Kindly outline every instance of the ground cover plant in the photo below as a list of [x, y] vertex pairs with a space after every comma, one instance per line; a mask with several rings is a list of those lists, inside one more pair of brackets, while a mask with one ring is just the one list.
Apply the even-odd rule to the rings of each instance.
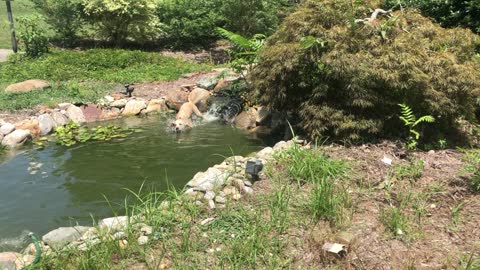
[[0, 91], [0, 110], [13, 110], [33, 107], [40, 104], [53, 105], [63, 101], [78, 102], [94, 102], [115, 88], [117, 84], [158, 81], [168, 81], [177, 79], [183, 74], [211, 69], [209, 65], [190, 62], [181, 59], [163, 56], [159, 54], [137, 51], [102, 49], [95, 49], [83, 51], [66, 51], [54, 50], [50, 53], [35, 59], [26, 58], [22, 56], [11, 57], [7, 63], [0, 63], [0, 90], [11, 84], [33, 78], [46, 80], [52, 83], [52, 88], [44, 91], [18, 94], [11, 94]]
[[292, 14], [287, 18], [276, 33], [268, 39], [260, 55], [260, 61], [251, 74], [254, 92], [259, 102], [272, 108], [291, 112], [299, 129], [314, 138], [325, 137], [354, 141], [363, 140], [375, 137], [398, 136], [399, 112], [398, 104], [408, 104], [417, 115], [430, 115], [436, 119], [435, 123], [428, 124], [429, 130], [436, 135], [442, 132], [457, 130], [456, 119], [463, 117], [469, 121], [476, 122], [475, 113], [480, 87], [480, 76], [475, 51], [479, 43], [479, 38], [468, 30], [460, 29], [445, 29], [423, 17], [416, 11], [408, 9], [385, 14], [372, 12], [382, 5], [377, 1], [366, 1], [354, 4], [350, 1], [306, 1]]

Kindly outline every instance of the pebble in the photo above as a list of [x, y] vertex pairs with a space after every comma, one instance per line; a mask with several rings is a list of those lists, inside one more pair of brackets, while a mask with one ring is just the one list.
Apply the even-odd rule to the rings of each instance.
[[148, 236], [142, 235], [144, 236], [140, 236], [137, 241], [139, 242], [137, 243], [141, 246], [142, 246], [147, 244], [149, 239]]
[[220, 196], [216, 196], [215, 198], [215, 202], [217, 203], [224, 204], [226, 203], [226, 201], [225, 197]]
[[215, 197], [215, 193], [212, 191], [207, 191], [204, 197], [205, 200], [213, 200]]
[[213, 209], [212, 210], [216, 208], [215, 202], [212, 200], [208, 200], [208, 205], [209, 209]]
[[153, 228], [150, 226], [146, 225], [144, 226], [139, 230], [146, 236], [151, 235], [153, 232]]

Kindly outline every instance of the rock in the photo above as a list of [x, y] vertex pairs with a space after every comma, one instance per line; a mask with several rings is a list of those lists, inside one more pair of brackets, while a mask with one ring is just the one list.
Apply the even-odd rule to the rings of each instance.
[[212, 210], [216, 208], [215, 202], [212, 200], [208, 200], [208, 205], [209, 209], [213, 209]]
[[252, 183], [249, 181], [244, 181], [245, 186], [250, 187], [252, 186]]
[[126, 105], [122, 113], [122, 115], [127, 116], [132, 116], [140, 114], [142, 110], [146, 109], [147, 106], [145, 101], [141, 100], [130, 100]]
[[188, 98], [189, 94], [187, 92], [179, 90], [170, 90], [172, 91], [168, 91], [165, 98], [166, 98], [166, 105], [171, 109], [178, 111], [183, 104], [187, 102], [188, 102]]
[[122, 111], [118, 108], [114, 107], [109, 107], [111, 108], [104, 108], [100, 117], [102, 119], [112, 119], [117, 118], [120, 116], [121, 112]]
[[230, 195], [235, 194], [237, 193], [235, 187], [228, 186], [224, 188], [223, 191], [226, 196]]
[[253, 189], [250, 187], [244, 186], [244, 189], [243, 189], [246, 194], [253, 194]]
[[194, 88], [189, 95], [189, 100], [196, 104], [196, 105], [201, 112], [205, 112], [208, 111], [208, 100], [211, 96], [210, 92], [204, 89], [200, 88]]
[[197, 86], [208, 90], [213, 90], [217, 84], [219, 80], [220, 79], [216, 77], [218, 76], [212, 76], [208, 77], [205, 77], [201, 79], [197, 82]]
[[128, 101], [125, 99], [118, 99], [120, 100], [116, 100], [111, 103], [110, 106], [113, 107], [121, 109], [125, 107], [127, 105]]
[[83, 114], [87, 122], [92, 122], [100, 120], [103, 112], [101, 108], [98, 107], [94, 104], [88, 104], [86, 105], [81, 107]]
[[273, 150], [277, 152], [278, 151], [282, 151], [286, 149], [288, 149], [294, 146], [295, 145], [294, 141], [287, 141], [289, 142], [283, 141], [279, 141], [281, 142], [276, 143], [274, 147], [273, 146]]
[[4, 270], [6, 269], [10, 270], [10, 269], [14, 270], [19, 269], [23, 266], [23, 262], [22, 261], [23, 255], [19, 253], [13, 252], [3, 252], [1, 253], [0, 254], [0, 269]]
[[127, 228], [129, 221], [128, 217], [126, 216], [120, 216], [116, 217], [106, 218], [102, 220], [101, 220], [99, 224], [100, 228], [105, 229], [111, 232], [114, 232], [121, 231]]
[[153, 234], [153, 228], [151, 226], [145, 225], [143, 226], [142, 226], [140, 230], [143, 234], [143, 235], [148, 236], [152, 234]]
[[82, 236], [90, 227], [76, 226], [74, 227], [61, 227], [50, 232], [43, 236], [42, 240], [46, 243], [52, 248], [59, 249], [65, 246], [71, 242], [79, 240]]
[[56, 126], [64, 126], [68, 123], [68, 119], [65, 115], [58, 111], [53, 111], [51, 114], [52, 119], [53, 119], [56, 124]]
[[206, 190], [210, 190], [215, 186], [220, 186], [224, 185], [226, 180], [228, 176], [228, 173], [220, 171], [220, 170], [214, 168], [210, 168], [205, 172], [201, 172], [197, 173], [191, 181], [187, 183], [188, 188], [189, 187], [198, 188], [205, 188]]
[[328, 253], [335, 255], [339, 257], [344, 257], [346, 254], [347, 253], [346, 248], [344, 245], [336, 243], [325, 243], [322, 247], [322, 249]]
[[115, 240], [119, 240], [128, 238], [127, 237], [127, 234], [124, 232], [122, 231], [121, 231], [114, 233], [113, 236]]
[[13, 124], [9, 123], [7, 123], [3, 124], [0, 128], [0, 133], [3, 135], [7, 135], [14, 131], [15, 130], [15, 126]]
[[238, 193], [237, 193], [233, 195], [232, 198], [237, 201], [241, 199], [242, 197], [242, 195]]
[[217, 203], [224, 204], [226, 203], [226, 198], [221, 196], [216, 196], [215, 198], [215, 202]]
[[137, 241], [140, 246], [146, 245], [147, 244], [149, 239], [148, 236], [143, 235], [139, 237]]
[[119, 244], [120, 249], [125, 250], [128, 246], [128, 241], [126, 240], [119, 240], [118, 244]]
[[205, 194], [204, 199], [207, 200], [213, 200], [215, 197], [215, 193], [212, 191], [207, 191]]
[[267, 160], [272, 158], [274, 151], [272, 147], [266, 147], [257, 153], [256, 156], [257, 158]]
[[6, 93], [22, 93], [29, 92], [37, 90], [42, 90], [50, 87], [50, 85], [47, 81], [41, 80], [29, 80], [22, 82], [13, 84], [8, 86], [5, 90]]
[[108, 95], [104, 97], [104, 100], [108, 103], [110, 104], [111, 103], [116, 100], [113, 98], [115, 97], [113, 97], [109, 95]]
[[60, 103], [58, 104], [57, 105], [60, 110], [66, 110], [71, 106], [73, 105], [70, 103]]
[[82, 235], [82, 239], [85, 240], [93, 239], [98, 238], [99, 235], [97, 234], [99, 233], [97, 228], [93, 227], [91, 227]]
[[43, 114], [38, 117], [40, 131], [40, 135], [43, 136], [47, 135], [52, 132], [52, 130], [56, 127], [56, 123], [52, 117], [48, 114]]
[[257, 111], [256, 109], [252, 108], [251, 107], [248, 111], [244, 111], [242, 112], [235, 118], [234, 123], [235, 124], [237, 128], [244, 129], [251, 129], [255, 127], [256, 127]]
[[39, 136], [41, 132], [40, 131], [39, 120], [35, 118], [30, 118], [32, 119], [27, 119], [15, 124], [15, 129], [18, 130], [29, 130], [32, 137], [37, 137]]
[[209, 225], [216, 219], [214, 218], [209, 218], [202, 220], [200, 223], [200, 225], [205, 226]]
[[168, 110], [168, 108], [164, 99], [153, 99], [151, 100], [150, 100], [146, 109], [143, 113], [149, 114], [150, 113], [154, 113], [167, 112]]
[[[23, 255], [36, 255], [36, 248], [34, 243], [30, 243], [23, 251]], [[46, 244], [42, 241], [40, 241], [39, 246], [40, 244], [40, 248], [44, 254], [49, 252], [50, 248], [49, 246], [45, 245]]]
[[214, 93], [216, 93], [227, 90], [230, 88], [232, 83], [231, 82], [224, 79], [220, 79], [216, 85], [213, 90]]
[[2, 145], [8, 147], [13, 148], [18, 145], [20, 145], [24, 143], [32, 138], [29, 130], [16, 130], [11, 133], [5, 136], [2, 141]]
[[80, 124], [86, 123], [86, 119], [83, 113], [82, 109], [74, 105], [70, 105], [66, 110], [67, 115], [69, 119], [75, 123]]

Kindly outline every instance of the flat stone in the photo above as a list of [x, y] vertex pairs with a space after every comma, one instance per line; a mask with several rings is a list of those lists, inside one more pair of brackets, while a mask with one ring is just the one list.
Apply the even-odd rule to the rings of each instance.
[[40, 134], [40, 129], [39, 120], [36, 118], [29, 118], [31, 119], [26, 119], [22, 121], [15, 124], [15, 129], [18, 130], [29, 130], [32, 137], [38, 137]]
[[217, 84], [219, 80], [220, 79], [216, 76], [211, 76], [209, 77], [205, 77], [201, 79], [197, 82], [197, 86], [208, 90], [213, 90]]
[[6, 147], [13, 148], [17, 146], [17, 145], [21, 145], [32, 138], [29, 130], [16, 130], [11, 133], [5, 136], [2, 141], [2, 145]]
[[28, 80], [26, 81], [9, 85], [5, 90], [6, 93], [22, 93], [29, 92], [37, 90], [42, 90], [50, 87], [50, 85], [47, 81], [43, 80]]
[[229, 174], [218, 169], [211, 167], [213, 168], [209, 168], [206, 172], [201, 172], [197, 173], [191, 181], [187, 183], [187, 187], [200, 188], [204, 187], [207, 190], [209, 190], [215, 186], [220, 186], [224, 185], [226, 180]]
[[137, 240], [138, 244], [141, 246], [145, 245], [147, 244], [149, 240], [148, 236], [142, 235], [144, 236], [140, 236]]
[[75, 123], [80, 124], [86, 123], [86, 119], [83, 113], [82, 109], [74, 105], [70, 105], [66, 110], [67, 115], [69, 119]]
[[115, 107], [120, 109], [125, 107], [127, 105], [128, 101], [125, 99], [121, 99], [113, 101], [110, 105], [111, 107]]
[[111, 232], [121, 231], [126, 229], [128, 225], [129, 221], [128, 217], [126, 216], [119, 216], [117, 217], [106, 218], [102, 220], [101, 220], [99, 224], [100, 228], [105, 229], [106, 229]]
[[100, 120], [102, 115], [102, 109], [93, 104], [88, 104], [86, 105], [81, 107], [83, 114], [87, 122], [92, 122]]
[[38, 117], [40, 131], [40, 135], [43, 136], [47, 135], [52, 132], [52, 130], [56, 127], [56, 123], [52, 117], [48, 114], [43, 114]]
[[78, 226], [73, 227], [61, 227], [50, 232], [43, 236], [42, 240], [46, 243], [52, 248], [59, 249], [74, 241], [76, 241], [82, 237], [82, 235], [91, 227]]
[[164, 99], [153, 99], [151, 100], [150, 100], [147, 107], [147, 108], [142, 112], [147, 114], [151, 113], [155, 113], [166, 112], [169, 110]]
[[15, 125], [14, 125], [10, 123], [7, 123], [3, 124], [0, 128], [0, 133], [3, 135], [7, 135], [14, 131], [15, 129]]
[[57, 127], [58, 126], [64, 126], [68, 123], [68, 119], [65, 115], [58, 111], [53, 111], [51, 114], [52, 119], [55, 121]]
[[140, 114], [142, 110], [146, 109], [147, 106], [145, 101], [141, 100], [130, 100], [126, 105], [122, 113], [122, 115], [128, 116], [132, 116]]

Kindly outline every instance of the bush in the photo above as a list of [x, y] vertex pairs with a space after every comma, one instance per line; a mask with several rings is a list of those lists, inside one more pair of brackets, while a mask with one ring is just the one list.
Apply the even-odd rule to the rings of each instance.
[[154, 15], [158, 4], [156, 0], [124, 0], [120, 1], [112, 0], [82, 0], [86, 17], [90, 22], [97, 26], [104, 37], [108, 38], [117, 45], [121, 45], [130, 39], [137, 42], [141, 42], [158, 36], [159, 26], [158, 18]]
[[36, 9], [46, 16], [46, 21], [53, 29], [56, 33], [58, 39], [65, 45], [71, 45], [75, 40], [84, 23], [83, 17], [83, 7], [81, 4], [80, 0], [33, 0]]
[[[402, 4], [408, 7], [412, 7], [417, 8], [421, 11], [423, 15], [428, 16], [433, 18], [444, 27], [466, 27], [477, 33], [480, 33], [480, 1], [476, 0], [404, 0]], [[399, 0], [391, 0], [386, 3], [388, 7], [396, 6]]]
[[232, 0], [223, 0], [220, 12], [225, 20], [224, 27], [229, 30], [246, 36], [252, 36], [255, 34], [264, 34], [269, 35], [273, 33], [277, 28], [281, 18], [288, 12], [288, 9], [291, 4], [289, 0], [248, 0], [244, 1]]
[[166, 0], [161, 2], [158, 6], [156, 13], [161, 24], [161, 29], [165, 39], [173, 45], [179, 47], [184, 47], [190, 45], [206, 45], [218, 36], [214, 30], [219, 24], [221, 20], [221, 16], [217, 10], [221, 3], [220, 1], [216, 0]]
[[17, 20], [20, 26], [19, 31], [19, 38], [21, 42], [25, 47], [25, 52], [28, 57], [38, 57], [48, 52], [48, 44], [49, 40], [45, 33], [45, 30], [40, 28], [39, 24], [42, 18], [36, 15], [20, 17]]
[[398, 118], [400, 111], [397, 104], [409, 104], [418, 115], [431, 115], [438, 120], [430, 126], [436, 131], [456, 129], [455, 121], [460, 115], [471, 121], [475, 120], [476, 99], [479, 95], [480, 85], [479, 63], [475, 59], [475, 49], [479, 42], [478, 37], [465, 29], [444, 29], [412, 10], [397, 11], [389, 17], [382, 15], [370, 21], [362, 19], [371, 17], [373, 10], [382, 5], [377, 1], [367, 1], [364, 5], [352, 6], [350, 1], [325, 0], [321, 1], [305, 1], [295, 13], [291, 14], [269, 40], [260, 56], [260, 62], [250, 75], [258, 101], [274, 109], [289, 111], [299, 118], [299, 127], [312, 137], [330, 136], [334, 138], [358, 140], [362, 138], [381, 137], [398, 134], [398, 126], [402, 126]]

